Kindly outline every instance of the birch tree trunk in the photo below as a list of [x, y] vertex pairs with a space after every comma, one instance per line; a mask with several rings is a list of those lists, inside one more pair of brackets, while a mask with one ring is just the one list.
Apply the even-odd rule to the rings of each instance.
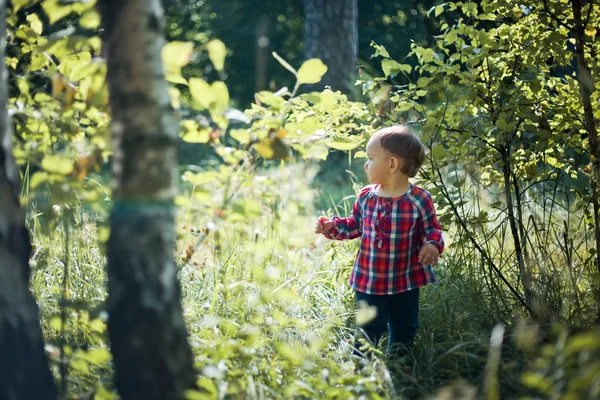
[[0, 0], [0, 399], [12, 400], [29, 399], [57, 399], [56, 389], [45, 355], [37, 305], [29, 289], [29, 261], [31, 253], [31, 246], [29, 233], [24, 223], [24, 217], [19, 204], [20, 182], [18, 171], [13, 159], [10, 123], [7, 112], [8, 90], [8, 76], [5, 62], [6, 32], [6, 0]]
[[112, 127], [114, 155], [114, 203], [110, 218], [111, 232], [108, 244], [108, 329], [114, 358], [117, 388], [123, 399], [182, 399], [184, 391], [195, 387], [195, 373], [180, 301], [180, 292], [174, 259], [175, 233], [175, 207], [178, 127], [172, 112], [161, 60], [163, 37], [162, 9], [159, 0], [102, 0], [99, 2], [105, 33], [105, 52], [108, 62], [108, 81], [112, 114]]
[[357, 28], [358, 13], [357, 0], [305, 0], [305, 59], [320, 58], [328, 67], [328, 71], [318, 85], [322, 88], [327, 85], [346, 94], [350, 93], [353, 86], [352, 78], [356, 74], [357, 60], [358, 26]]

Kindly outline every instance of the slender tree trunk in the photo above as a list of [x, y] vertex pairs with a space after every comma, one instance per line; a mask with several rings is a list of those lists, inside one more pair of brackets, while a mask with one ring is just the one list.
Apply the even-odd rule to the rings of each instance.
[[518, 230], [514, 209], [514, 205], [512, 200], [511, 185], [511, 174], [510, 149], [509, 147], [504, 150], [502, 155], [504, 159], [503, 162], [503, 170], [505, 190], [505, 198], [507, 205], [507, 209], [511, 233], [515, 249], [520, 276], [523, 284], [526, 302], [534, 312], [532, 316], [538, 317], [539, 311], [533, 302], [533, 294], [531, 286], [531, 279], [525, 267], [524, 257]]
[[101, 0], [99, 3], [106, 35], [104, 43], [108, 62], [108, 81], [112, 114], [112, 131], [114, 142], [114, 205], [110, 216], [111, 232], [108, 244], [108, 328], [115, 365], [117, 388], [123, 399], [183, 399], [185, 389], [193, 389], [195, 385], [195, 373], [180, 301], [180, 292], [174, 260], [175, 230], [175, 207], [178, 129], [170, 104], [160, 56], [163, 43], [163, 27], [160, 0]]
[[[591, 181], [592, 191], [592, 199], [594, 211], [594, 226], [596, 245], [596, 264], [599, 275], [598, 283], [600, 287], [600, 195], [599, 191], [600, 173], [600, 146], [597, 129], [591, 97], [592, 93], [595, 89], [595, 82], [585, 58], [585, 24], [582, 18], [582, 9], [581, 0], [571, 0], [575, 24], [576, 54], [578, 69], [577, 77], [579, 85], [580, 94], [584, 111], [585, 128], [588, 134], [590, 145], [590, 154], [592, 162], [593, 178]], [[600, 288], [597, 302], [597, 309], [596, 320], [600, 325]], [[593, 7], [593, 3], [589, 2], [589, 7]]]
[[17, 168], [12, 157], [11, 130], [7, 112], [8, 90], [7, 68], [5, 63], [6, 31], [6, 0], [0, 0], [0, 399], [12, 400], [29, 399], [57, 399], [56, 389], [45, 355], [40, 326], [38, 308], [29, 289], [29, 260], [31, 253], [30, 238], [19, 203], [20, 182]]
[[353, 86], [352, 77], [356, 74], [357, 62], [357, 53], [358, 31], [357, 27], [358, 13], [357, 0], [305, 0], [305, 55], [307, 59], [314, 58], [320, 58], [328, 67], [328, 71], [317, 87], [331, 86], [334, 91], [339, 90], [343, 93], [349, 94]]

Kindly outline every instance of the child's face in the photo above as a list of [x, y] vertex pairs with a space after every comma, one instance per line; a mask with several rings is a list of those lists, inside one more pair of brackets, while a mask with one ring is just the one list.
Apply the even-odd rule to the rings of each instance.
[[[364, 165], [370, 183], [377, 184], [387, 184], [392, 174], [398, 170], [400, 160], [394, 157], [395, 161], [392, 161], [392, 156], [381, 146], [379, 137], [375, 134], [369, 141], [366, 148], [368, 159]], [[396, 163], [395, 168], [394, 167], [394, 163]]]

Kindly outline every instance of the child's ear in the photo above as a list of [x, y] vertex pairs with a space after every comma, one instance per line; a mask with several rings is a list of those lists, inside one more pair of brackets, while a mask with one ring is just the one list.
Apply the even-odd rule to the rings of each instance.
[[396, 172], [399, 168], [400, 167], [399, 160], [397, 157], [391, 157], [390, 160], [390, 172]]

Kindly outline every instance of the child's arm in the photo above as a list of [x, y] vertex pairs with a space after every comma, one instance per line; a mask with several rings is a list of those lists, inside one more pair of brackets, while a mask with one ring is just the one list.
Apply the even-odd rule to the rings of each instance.
[[436, 265], [438, 256], [444, 251], [444, 244], [441, 226], [436, 216], [435, 209], [432, 198], [428, 192], [424, 192], [423, 200], [421, 210], [421, 221], [424, 237], [424, 243], [418, 258], [422, 264], [427, 265], [431, 264]]
[[363, 189], [357, 198], [353, 206], [353, 210], [352, 215], [346, 218], [341, 218], [337, 216], [330, 218], [320, 217], [317, 226], [316, 233], [321, 233], [326, 237], [333, 240], [339, 240], [354, 239], [360, 237], [362, 234], [362, 213], [359, 201], [361, 196], [365, 190]]

